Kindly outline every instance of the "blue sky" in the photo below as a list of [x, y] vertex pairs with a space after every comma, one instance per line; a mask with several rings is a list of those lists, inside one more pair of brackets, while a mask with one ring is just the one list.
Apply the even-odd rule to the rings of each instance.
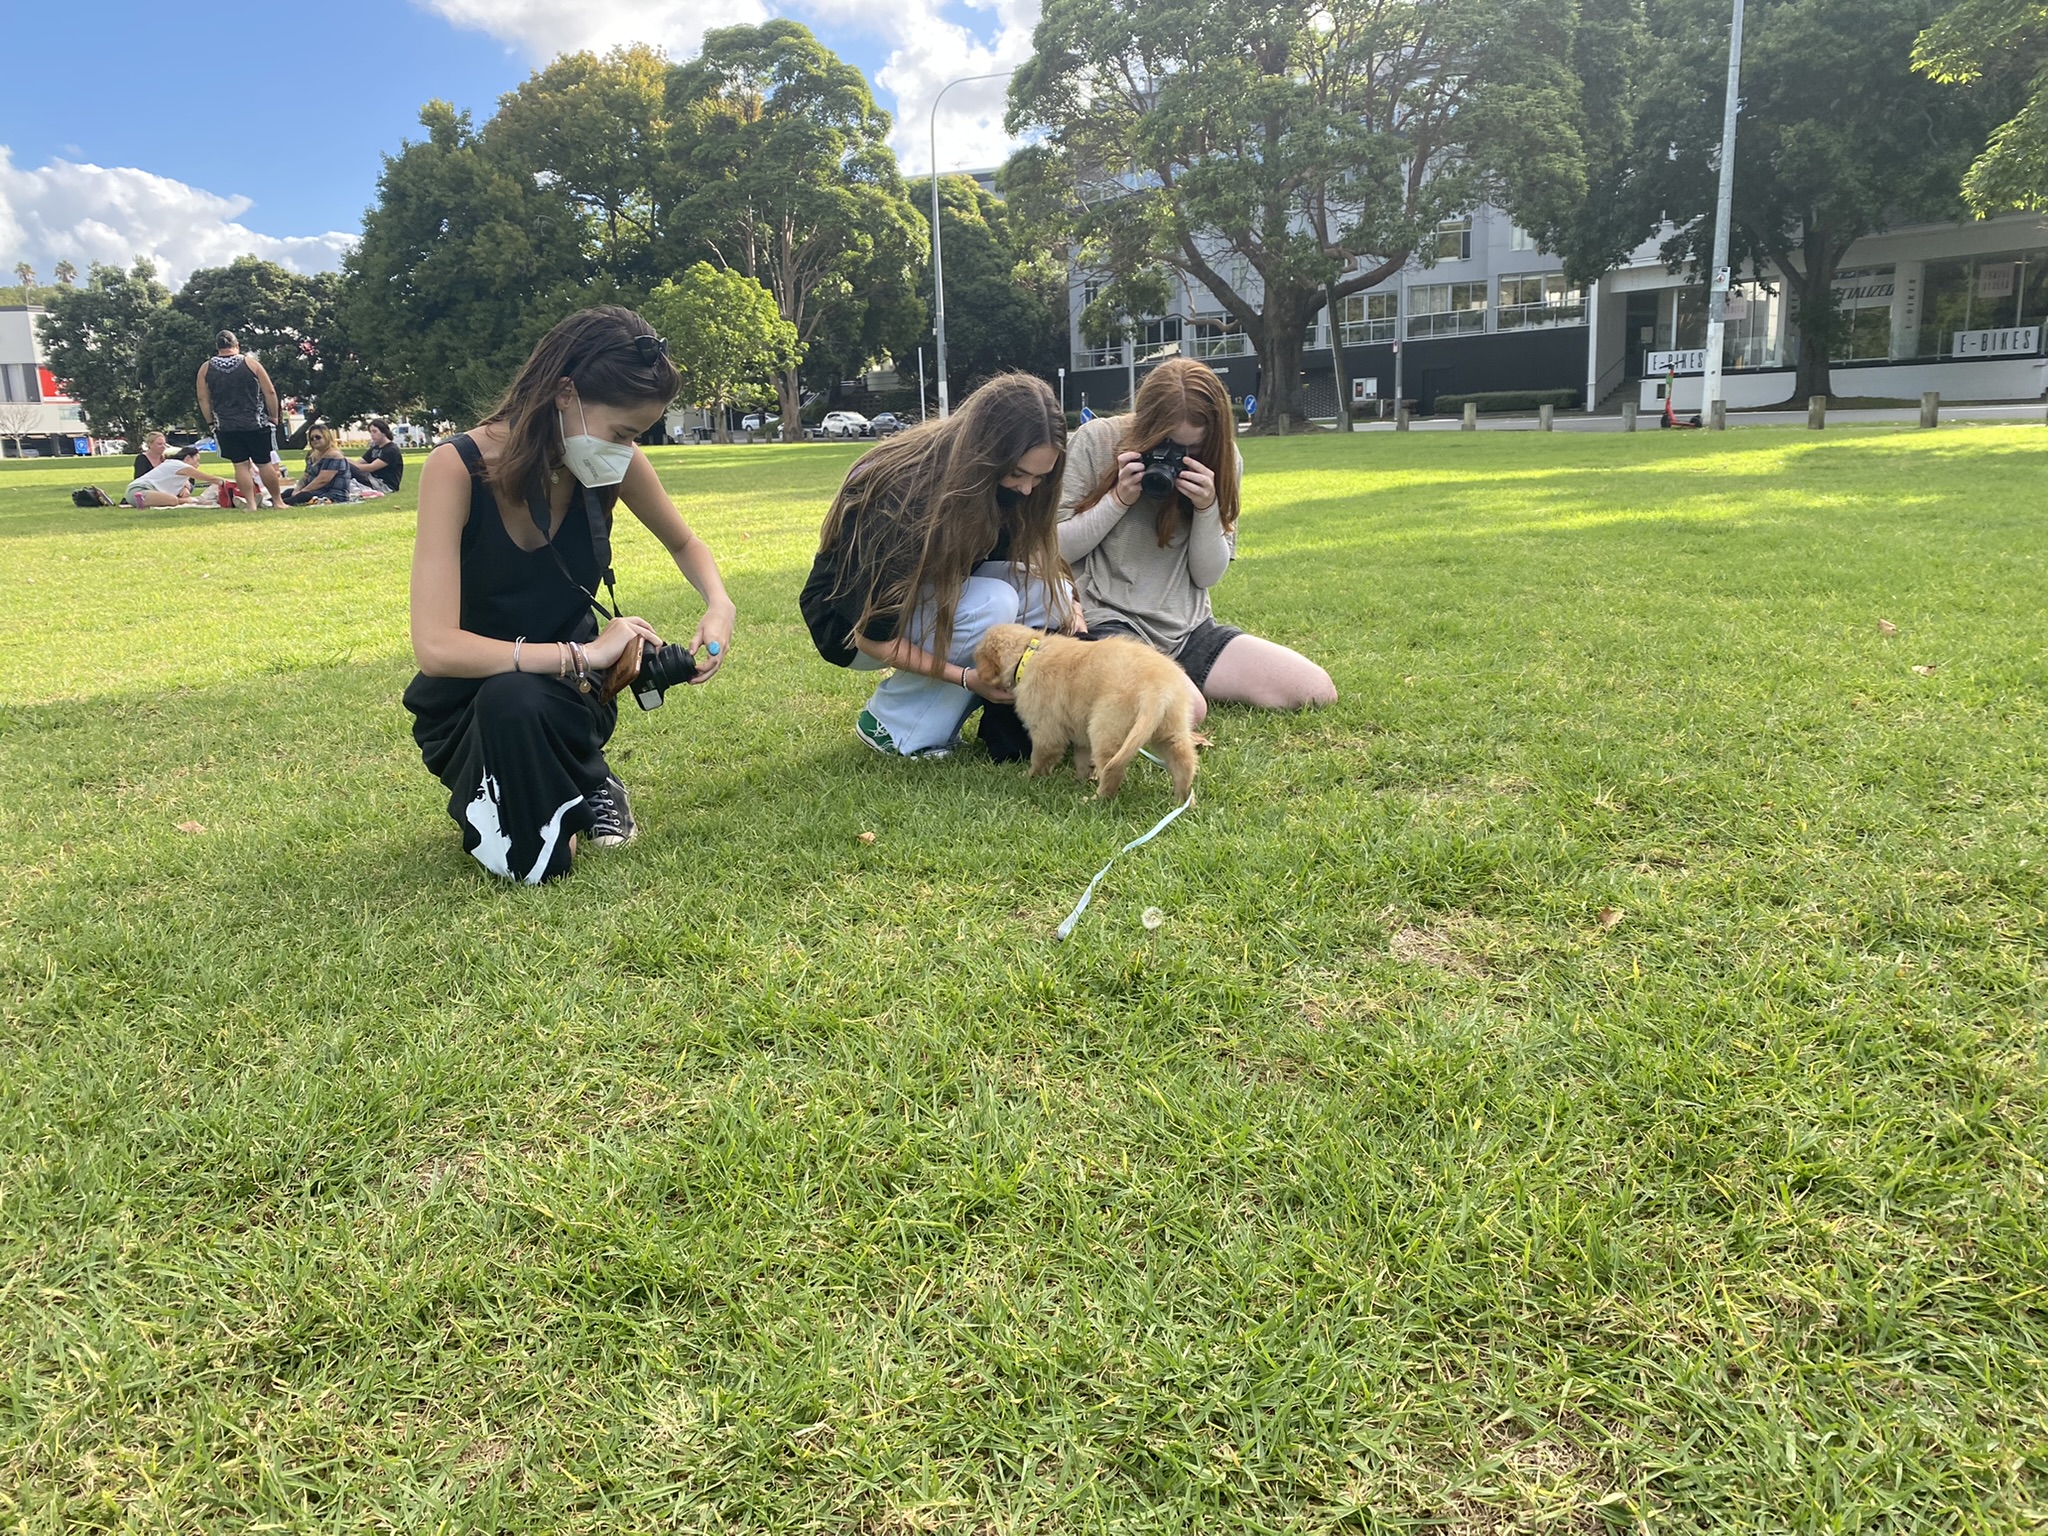
[[[25, 258], [47, 279], [55, 260], [120, 260], [147, 253], [174, 279], [247, 250], [307, 270], [333, 266], [375, 196], [381, 158], [418, 133], [419, 106], [438, 96], [487, 119], [497, 99], [560, 50], [638, 39], [686, 57], [705, 28], [782, 13], [810, 24], [824, 42], [866, 72], [881, 104], [899, 115], [898, 149], [907, 169], [925, 169], [925, 111], [946, 78], [1012, 65], [1026, 54], [1038, 0], [775, 0], [380, 0], [333, 8], [223, 0], [185, 14], [135, 0], [98, 0], [66, 12], [92, 52], [86, 76], [48, 56], [11, 70], [0, 104], [0, 274]], [[940, 163], [950, 168], [992, 163], [1002, 155], [1001, 84], [956, 89], [946, 100]], [[243, 67], [239, 79], [225, 77], [221, 62], [232, 55]]]

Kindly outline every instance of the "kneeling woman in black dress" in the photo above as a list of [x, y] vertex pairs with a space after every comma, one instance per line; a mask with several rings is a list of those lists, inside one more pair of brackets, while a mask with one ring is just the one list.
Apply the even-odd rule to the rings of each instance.
[[602, 675], [642, 643], [660, 644], [652, 625], [638, 616], [611, 617], [601, 631], [593, 615], [599, 583], [609, 579], [611, 512], [619, 499], [664, 546], [707, 605], [690, 647], [704, 652], [694, 682], [709, 681], [728, 652], [735, 615], [711, 552], [687, 527], [635, 440], [662, 417], [679, 381], [662, 344], [632, 310], [607, 305], [562, 320], [540, 343], [503, 399], [484, 423], [433, 450], [422, 474], [411, 588], [411, 634], [420, 671], [404, 694], [424, 761], [450, 791], [449, 808], [469, 853], [495, 875], [534, 884], [568, 873], [579, 834], [598, 847], [625, 843], [636, 831], [625, 791], [603, 756], [618, 715]]

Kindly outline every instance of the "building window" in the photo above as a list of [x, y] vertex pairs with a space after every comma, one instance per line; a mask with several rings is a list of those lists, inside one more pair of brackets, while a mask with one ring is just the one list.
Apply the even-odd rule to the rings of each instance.
[[1585, 323], [1584, 291], [1569, 285], [1563, 274], [1554, 272], [1503, 275], [1499, 280], [1498, 330], [1541, 328]]
[[1348, 296], [1340, 302], [1342, 340], [1344, 345], [1353, 346], [1390, 342], [1397, 340], [1398, 292], [1374, 292]]
[[1434, 239], [1435, 259], [1439, 261], [1469, 260], [1472, 253], [1472, 217], [1468, 214], [1458, 218], [1446, 220], [1439, 224]]
[[1479, 333], [1485, 331], [1487, 284], [1481, 282], [1415, 286], [1408, 289], [1409, 309], [1407, 335], [1412, 338]]
[[2025, 338], [2010, 333], [2041, 325], [2048, 314], [2048, 251], [2032, 251], [1925, 263], [1916, 355], [1923, 357], [2012, 355]]
[[1137, 345], [1138, 361], [1144, 361], [1155, 357], [1179, 354], [1184, 324], [1179, 316], [1146, 319], [1141, 323]]
[[1515, 252], [1536, 252], [1540, 249], [1535, 238], [1530, 232], [1515, 224], [1510, 231], [1510, 249]]
[[1082, 292], [1082, 307], [1084, 308], [1096, 301], [1105, 285], [1101, 278], [1089, 278], [1084, 281]]
[[1835, 355], [1838, 361], [1887, 360], [1892, 356], [1892, 313], [1896, 284], [1894, 267], [1846, 269], [1838, 273], [1831, 290], [1844, 323], [1840, 348]]
[[1188, 355], [1202, 359], [1250, 355], [1249, 340], [1234, 317], [1223, 315], [1196, 315], [1189, 323], [1192, 333], [1186, 343]]
[[1245, 296], [1251, 273], [1250, 265], [1247, 259], [1242, 257], [1233, 257], [1228, 266], [1228, 279], [1231, 290], [1241, 297]]

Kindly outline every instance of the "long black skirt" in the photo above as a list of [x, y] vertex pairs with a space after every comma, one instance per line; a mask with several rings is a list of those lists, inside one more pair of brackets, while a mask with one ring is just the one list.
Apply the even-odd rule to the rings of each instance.
[[532, 674], [507, 673], [481, 679], [416, 676], [402, 698], [414, 717], [414, 736], [426, 765], [450, 791], [449, 813], [460, 829], [465, 850], [489, 871], [503, 878], [535, 884], [567, 874], [572, 864], [571, 837], [589, 830], [593, 818], [586, 797], [600, 787], [609, 772], [603, 750], [617, 723], [616, 703], [602, 703], [564, 680]]

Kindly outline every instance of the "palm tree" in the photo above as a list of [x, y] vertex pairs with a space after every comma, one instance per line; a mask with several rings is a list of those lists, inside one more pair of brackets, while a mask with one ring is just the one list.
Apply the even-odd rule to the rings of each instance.
[[18, 282], [26, 295], [26, 290], [33, 286], [35, 279], [35, 271], [29, 263], [23, 261], [17, 263], [13, 270]]
[[67, 258], [56, 263], [54, 270], [54, 276], [57, 284], [68, 288], [74, 285], [78, 270]]

